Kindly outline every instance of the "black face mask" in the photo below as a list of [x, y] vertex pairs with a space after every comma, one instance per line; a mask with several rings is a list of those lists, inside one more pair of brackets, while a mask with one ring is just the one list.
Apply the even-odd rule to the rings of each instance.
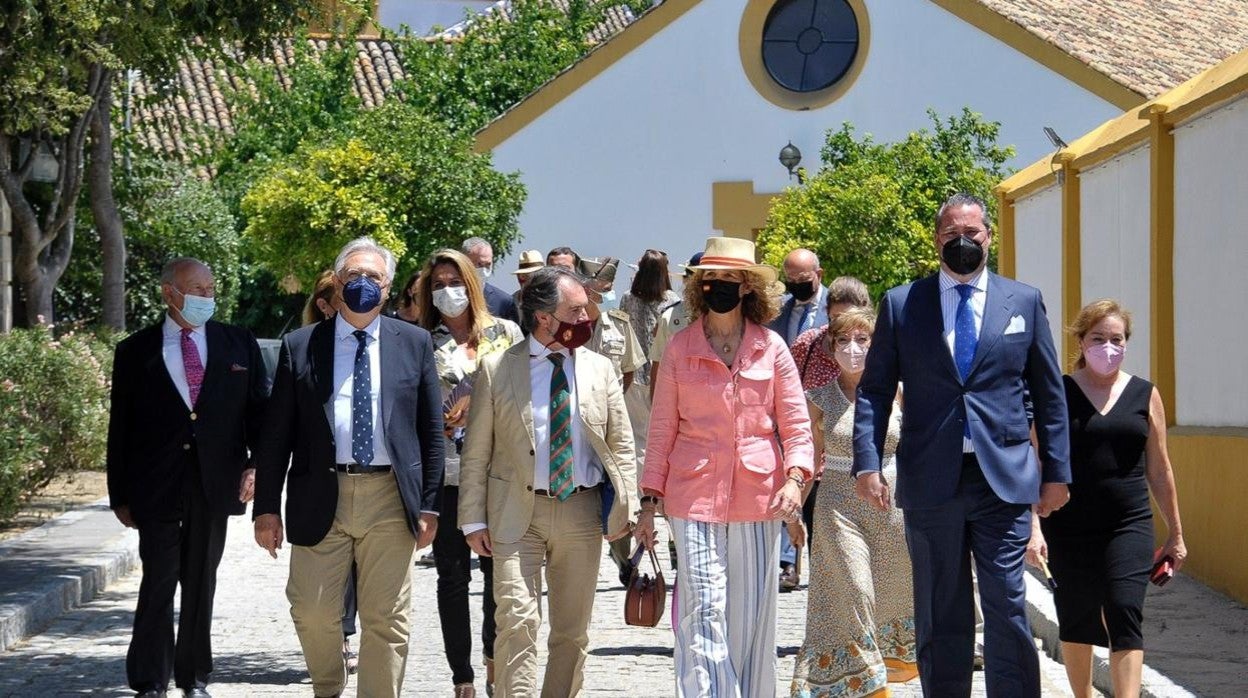
[[741, 303], [740, 290], [741, 283], [722, 280], [717, 280], [702, 281], [702, 290], [704, 298], [709, 308], [716, 313], [728, 313], [735, 309]]
[[946, 265], [954, 274], [961, 275], [971, 274], [979, 268], [984, 258], [984, 251], [982, 246], [969, 238], [962, 236], [958, 236], [945, 244], [941, 251], [941, 257]]
[[816, 291], [815, 283], [811, 281], [794, 282], [786, 281], [785, 284], [786, 291], [798, 302], [806, 302], [815, 295]]

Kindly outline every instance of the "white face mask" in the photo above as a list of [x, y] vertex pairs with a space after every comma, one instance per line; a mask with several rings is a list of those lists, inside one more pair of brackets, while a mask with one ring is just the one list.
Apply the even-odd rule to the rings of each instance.
[[857, 374], [864, 370], [865, 366], [865, 358], [867, 354], [867, 349], [855, 342], [851, 341], [845, 348], [837, 348], [833, 356], [843, 372], [850, 374]]
[[454, 318], [459, 316], [467, 309], [469, 302], [465, 286], [450, 286], [432, 291], [432, 303], [444, 317]]
[[476, 267], [475, 269], [476, 273], [483, 284], [490, 278], [492, 277], [492, 266], [487, 267]]

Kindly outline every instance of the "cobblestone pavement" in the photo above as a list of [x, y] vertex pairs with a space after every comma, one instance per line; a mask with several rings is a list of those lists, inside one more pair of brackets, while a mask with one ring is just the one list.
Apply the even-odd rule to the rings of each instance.
[[[253, 543], [249, 521], [234, 517], [219, 577], [214, 628], [216, 666], [210, 691], [219, 698], [238, 696], [311, 696], [311, 692], [284, 593], [289, 557], [286, 549], [276, 562]], [[0, 696], [132, 695], [125, 685], [125, 657], [139, 582], [137, 571], [120, 581], [91, 602], [61, 617], [46, 631], [0, 655]], [[673, 695], [671, 648], [674, 642], [667, 617], [656, 629], [629, 628], [621, 621], [623, 592], [604, 550], [592, 628], [590, 655], [586, 665], [585, 695], [654, 698]], [[436, 573], [431, 567], [415, 567], [412, 638], [404, 696], [451, 696], [450, 674], [444, 658], [435, 599]], [[795, 655], [803, 634], [806, 594], [804, 590], [780, 596], [777, 635], [779, 650], [777, 695], [787, 695]], [[1045, 696], [1066, 696], [1063, 668], [1041, 655]], [[473, 622], [479, 628], [481, 581], [478, 573], [472, 586]], [[893, 695], [905, 698], [920, 695], [918, 681], [893, 687]], [[981, 672], [977, 672], [974, 696], [985, 696]], [[484, 670], [480, 670], [476, 683], [484, 697]], [[350, 681], [346, 696], [355, 696], [354, 680]]]

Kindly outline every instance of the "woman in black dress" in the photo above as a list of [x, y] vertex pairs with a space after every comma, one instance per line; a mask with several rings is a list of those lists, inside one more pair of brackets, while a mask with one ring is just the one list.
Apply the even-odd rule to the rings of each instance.
[[1075, 696], [1092, 696], [1092, 645], [1110, 648], [1111, 675], [1116, 696], [1139, 696], [1143, 660], [1142, 609], [1154, 554], [1154, 533], [1148, 493], [1155, 497], [1170, 534], [1160, 553], [1171, 558], [1176, 572], [1186, 557], [1176, 492], [1166, 446], [1166, 418], [1160, 395], [1150, 382], [1119, 369], [1130, 337], [1130, 315], [1114, 300], [1100, 300], [1083, 307], [1072, 328], [1081, 352], [1074, 372], [1064, 378], [1069, 413], [1072, 475], [1069, 504], [1034, 526], [1027, 557], [1035, 565], [1038, 557], [1047, 557], [1058, 589], [1054, 592], [1064, 664]]

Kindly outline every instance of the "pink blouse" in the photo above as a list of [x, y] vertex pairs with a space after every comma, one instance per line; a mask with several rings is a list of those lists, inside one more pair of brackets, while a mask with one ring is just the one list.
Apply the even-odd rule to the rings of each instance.
[[773, 518], [770, 504], [785, 482], [788, 468], [800, 468], [808, 479], [813, 473], [813, 441], [806, 401], [794, 361], [780, 335], [747, 320], [740, 349], [731, 370], [716, 355], [705, 338], [702, 319], [673, 336], [661, 361], [654, 395], [641, 488], [658, 491], [663, 497], [666, 514], [680, 518], [716, 523], [761, 521]]

